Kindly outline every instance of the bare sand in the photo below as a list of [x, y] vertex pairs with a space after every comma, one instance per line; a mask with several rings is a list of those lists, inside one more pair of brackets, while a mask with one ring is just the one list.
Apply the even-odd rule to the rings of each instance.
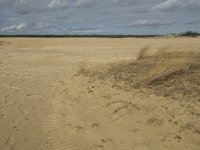
[[200, 145], [200, 54], [200, 38], [145, 38], [124, 38], [118, 39], [98, 38], [0, 38], [0, 150], [175, 150], [179, 149], [186, 150], [200, 150]]

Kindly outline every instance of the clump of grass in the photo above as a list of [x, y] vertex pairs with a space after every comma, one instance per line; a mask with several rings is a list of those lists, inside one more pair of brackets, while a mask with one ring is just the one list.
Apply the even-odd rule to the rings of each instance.
[[[101, 80], [105, 80], [109, 79], [120, 89], [128, 90], [135, 89], [149, 89], [159, 95], [168, 96], [175, 98], [178, 95], [184, 96], [191, 97], [198, 99], [200, 91], [200, 53], [196, 52], [167, 52], [166, 48], [161, 49], [152, 56], [146, 56], [146, 51], [147, 53], [148, 48], [142, 48], [140, 53], [138, 59], [134, 61], [129, 61], [117, 63], [109, 64], [105, 67], [89, 68], [83, 63], [78, 70], [78, 74], [97, 79]], [[121, 87], [119, 86], [124, 85]]]
[[185, 66], [189, 63], [190, 59], [190, 57], [178, 57], [179, 54], [162, 52], [158, 52], [157, 51], [156, 56], [152, 57], [152, 61], [154, 62], [153, 67], [145, 74], [141, 74], [138, 79], [138, 83], [135, 85], [140, 86], [145, 86], [154, 84], [154, 82], [159, 80], [160, 78], [160, 82], [164, 80], [162, 79], [168, 79], [166, 78], [178, 71], [184, 69]]
[[141, 48], [139, 51], [136, 59], [139, 60], [145, 57], [150, 47], [148, 46], [144, 46], [146, 47]]
[[3, 45], [3, 41], [0, 41], [0, 45]]
[[82, 62], [84, 63], [81, 63], [77, 71], [77, 75], [76, 73], [77, 76], [81, 75], [88, 76], [90, 75], [90, 71], [87, 67], [87, 63], [86, 62]]
[[105, 79], [106, 79], [105, 75], [104, 73], [107, 68], [104, 66], [100, 66], [94, 67], [90, 66], [88, 62], [82, 62], [79, 66], [76, 74], [74, 75], [77, 76], [83, 76], [92, 78]]
[[5, 41], [0, 41], [0, 45], [5, 45], [10, 43]]

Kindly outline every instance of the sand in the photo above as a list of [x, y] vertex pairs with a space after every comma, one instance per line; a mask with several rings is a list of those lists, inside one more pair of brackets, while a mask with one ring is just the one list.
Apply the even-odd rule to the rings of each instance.
[[[199, 150], [200, 146], [200, 99], [199, 66], [200, 38], [166, 38], [123, 38], [119, 39], [97, 38], [0, 38], [0, 150], [170, 150]], [[159, 52], [159, 56], [166, 53], [164, 51], [170, 52], [166, 60], [163, 56], [158, 59], [154, 56]], [[139, 51], [144, 48], [149, 49], [145, 53], [138, 57]], [[149, 69], [148, 65], [154, 66]], [[140, 66], [133, 69], [135, 65]]]

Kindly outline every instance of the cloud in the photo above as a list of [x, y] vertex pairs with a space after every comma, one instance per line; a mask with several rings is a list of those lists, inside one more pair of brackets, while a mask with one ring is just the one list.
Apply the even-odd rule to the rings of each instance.
[[129, 27], [146, 27], [151, 26], [149, 27], [156, 26], [171, 25], [175, 23], [175, 21], [173, 20], [161, 21], [163, 20], [152, 20], [146, 19], [148, 20], [138, 20], [130, 24]]
[[4, 27], [0, 30], [3, 32], [11, 32], [20, 31], [24, 31], [22, 30], [28, 26], [24, 23], [21, 23], [17, 25], [7, 26], [9, 27]]
[[180, 9], [183, 9], [191, 11], [199, 11], [200, 9], [200, 0], [168, 0], [164, 2], [154, 6], [153, 8], [152, 6], [152, 10], [168, 11], [176, 11]]
[[40, 23], [36, 23], [32, 24], [32, 29], [36, 29], [35, 30], [47, 28], [50, 26], [50, 23], [46, 23], [38, 22]]
[[200, 19], [189, 19], [191, 20], [184, 21], [183, 24], [188, 24], [186, 25], [195, 24], [200, 24]]
[[106, 0], [76, 0], [73, 6], [78, 8], [82, 8], [86, 9], [94, 7], [96, 7], [100, 6], [104, 4], [108, 4], [110, 0], [104, 1]]
[[42, 14], [44, 13], [53, 11], [66, 9], [66, 8], [71, 4], [67, 2], [70, 0], [16, 0], [13, 7], [14, 7], [13, 9], [17, 14], [24, 15], [38, 13]]
[[71, 28], [65, 29], [66, 32], [70, 34], [96, 34], [101, 33], [102, 30], [97, 28], [84, 28], [80, 27], [82, 28]]
[[26, 15], [30, 13], [36, 12], [39, 13], [45, 10], [47, 9], [43, 6], [47, 6], [46, 5], [48, 1], [46, 0], [40, 0], [42, 1], [34, 0], [17, 0], [14, 2], [13, 11], [16, 13], [22, 15]]
[[[199, 31], [200, 29], [196, 24], [198, 24], [200, 8], [200, 0], [0, 0], [0, 34], [4, 32], [4, 33], [15, 34], [57, 34], [76, 33], [98, 33], [121, 34], [125, 33], [129, 34], [136, 33], [167, 32], [187, 30], [191, 29]], [[18, 26], [23, 23], [26, 23], [24, 27]], [[72, 31], [68, 31], [65, 29], [72, 29]], [[137, 30], [136, 30], [131, 27], [137, 27]]]
[[47, 6], [50, 8], [59, 8], [66, 9], [68, 5], [67, 1], [65, 0], [52, 0]]

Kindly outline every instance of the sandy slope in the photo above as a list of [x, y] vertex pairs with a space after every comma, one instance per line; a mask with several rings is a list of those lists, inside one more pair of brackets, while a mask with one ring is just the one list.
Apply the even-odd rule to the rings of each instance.
[[[107, 63], [117, 63], [123, 60], [132, 60], [136, 58], [138, 50], [145, 46], [150, 47], [148, 53], [151, 54], [160, 49], [166, 49], [169, 51], [200, 51], [200, 38], [157, 39], [153, 38], [147, 39], [136, 39], [132, 38], [124, 39], [80, 39], [76, 38], [72, 39], [51, 39], [11, 38], [3, 39], [2, 37], [0, 46], [0, 149], [5, 150], [11, 149], [16, 150], [104, 150], [141, 150], [172, 149], [198, 150], [200, 146], [200, 103], [196, 95], [195, 101], [189, 97], [188, 99], [184, 97], [184, 100], [167, 97], [151, 92], [148, 88], [144, 90], [133, 89], [129, 90], [124, 85], [114, 84], [112, 79], [105, 80], [95, 79], [87, 76], [77, 75], [78, 70], [85, 64], [93, 69], [100, 65], [107, 66]], [[195, 90], [199, 91], [198, 85]]]

